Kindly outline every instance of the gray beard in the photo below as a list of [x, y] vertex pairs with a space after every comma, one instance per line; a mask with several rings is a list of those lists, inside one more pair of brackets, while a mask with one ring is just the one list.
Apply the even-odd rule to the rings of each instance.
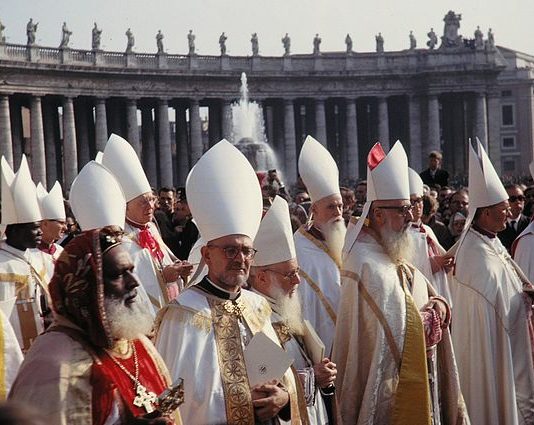
[[341, 264], [342, 258], [342, 252], [344, 244], [346, 232], [346, 227], [344, 221], [340, 220], [341, 221], [330, 221], [321, 227], [321, 231], [331, 254], [339, 264]]
[[414, 258], [414, 249], [413, 240], [406, 228], [400, 232], [395, 232], [385, 228], [380, 230], [380, 242], [386, 253], [394, 263], [404, 260], [410, 262], [412, 262]]
[[280, 291], [274, 298], [276, 300], [277, 312], [282, 318], [284, 322], [284, 324], [288, 326], [292, 334], [300, 335], [304, 335], [304, 325], [302, 315], [302, 310], [300, 300], [297, 293], [295, 293], [291, 296], [286, 295]]
[[148, 335], [152, 332], [153, 324], [153, 318], [147, 310], [144, 305], [136, 301], [132, 305], [128, 306], [114, 299], [105, 298], [105, 309], [108, 322], [110, 326], [113, 339], [122, 339], [131, 340], [136, 339], [141, 335]]

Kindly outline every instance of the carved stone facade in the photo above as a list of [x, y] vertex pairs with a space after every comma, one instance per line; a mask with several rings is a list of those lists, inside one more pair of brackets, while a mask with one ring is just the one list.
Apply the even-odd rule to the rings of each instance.
[[[114, 132], [127, 138], [137, 151], [154, 186], [183, 184], [188, 171], [208, 146], [202, 140], [200, 106], [209, 109], [209, 145], [231, 134], [230, 104], [239, 97], [239, 75], [247, 72], [250, 97], [263, 105], [266, 134], [284, 169], [286, 182], [296, 181], [298, 155], [305, 136], [310, 133], [326, 145], [338, 162], [342, 179], [366, 178], [366, 152], [379, 139], [386, 148], [399, 138], [409, 154], [410, 166], [418, 170], [426, 167], [428, 152], [435, 149], [444, 151], [444, 166], [454, 175], [467, 171], [467, 140], [476, 136], [486, 145], [497, 170], [506, 173], [527, 173], [533, 150], [533, 70], [534, 58], [501, 48], [474, 49], [464, 39], [464, 45], [434, 49], [414, 49], [397, 52], [324, 52], [306, 55], [289, 54], [282, 57], [251, 57], [186, 55], [106, 52], [7, 44], [0, 45], [0, 152], [11, 163], [19, 161], [21, 152], [28, 153], [35, 178], [50, 186], [58, 178], [67, 188], [79, 169], [102, 149], [109, 134]], [[29, 111], [29, 140], [23, 136], [23, 111]], [[174, 131], [169, 131], [169, 109], [174, 111]], [[509, 125], [511, 104], [514, 129]]]

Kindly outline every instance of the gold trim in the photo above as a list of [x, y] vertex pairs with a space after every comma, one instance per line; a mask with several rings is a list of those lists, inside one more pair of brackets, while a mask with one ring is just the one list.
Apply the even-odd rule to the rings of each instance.
[[179, 304], [175, 301], [173, 301], [159, 311], [156, 317], [155, 324], [155, 333], [157, 334], [159, 330], [159, 327], [164, 316], [168, 309], [173, 308], [177, 310], [177, 317], [179, 321], [186, 323], [206, 333], [210, 332], [212, 328], [212, 318], [203, 314], [200, 312]]
[[334, 258], [334, 257], [329, 250], [327, 245], [321, 241], [320, 241], [312, 235], [307, 231], [305, 230], [304, 226], [303, 226], [298, 229], [298, 232], [302, 234], [305, 237], [317, 247], [326, 253], [336, 265], [340, 271], [342, 268], [342, 266], [340, 262]]
[[217, 300], [207, 298], [208, 302], [211, 307], [213, 327], [217, 349], [219, 367], [223, 389], [226, 411], [226, 424], [231, 425], [253, 425], [255, 422], [251, 391], [249, 385], [237, 315], [228, 312], [224, 307], [224, 303]]
[[333, 308], [328, 301], [317, 284], [312, 280], [310, 276], [301, 269], [299, 273], [306, 281], [314, 291], [323, 305], [332, 321], [333, 321], [334, 325], [336, 324], [337, 316]]
[[270, 319], [272, 312], [271, 308], [267, 301], [261, 298], [261, 304], [255, 308], [253, 308], [249, 301], [243, 297], [239, 297], [244, 301], [241, 303], [242, 309], [242, 317], [245, 321], [249, 327], [252, 333], [255, 334], [263, 329], [267, 321], [270, 321]]
[[28, 275], [23, 275], [15, 273], [0, 273], [0, 281], [11, 282], [17, 284], [25, 285], [29, 283], [29, 279]]
[[356, 273], [343, 270], [340, 276], [353, 280], [357, 283], [359, 293], [375, 315], [382, 327], [391, 352], [396, 363], [400, 365], [401, 359], [401, 354], [396, 344], [391, 330], [383, 313], [371, 296]]

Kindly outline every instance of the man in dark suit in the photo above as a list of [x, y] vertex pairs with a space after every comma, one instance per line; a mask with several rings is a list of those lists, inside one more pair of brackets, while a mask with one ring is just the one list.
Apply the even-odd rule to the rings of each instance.
[[502, 243], [507, 249], [509, 253], [513, 242], [522, 231], [528, 226], [530, 219], [522, 213], [525, 205], [525, 197], [522, 188], [518, 185], [512, 184], [505, 187], [509, 197], [510, 211], [510, 217], [507, 219], [506, 228], [497, 234]]
[[429, 168], [420, 173], [420, 176], [424, 183], [430, 187], [434, 187], [439, 186], [439, 187], [448, 186], [448, 182], [449, 176], [448, 172], [440, 168], [442, 161], [442, 154], [438, 151], [432, 151], [429, 155]]

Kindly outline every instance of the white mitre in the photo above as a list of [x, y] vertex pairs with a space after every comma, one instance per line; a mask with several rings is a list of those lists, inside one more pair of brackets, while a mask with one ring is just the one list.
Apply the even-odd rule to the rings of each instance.
[[19, 169], [15, 175], [7, 162], [3, 156], [0, 162], [2, 174], [1, 179], [2, 213], [2, 224], [4, 225], [28, 223], [41, 221], [42, 217], [37, 196], [35, 183], [32, 180], [27, 160], [25, 155], [23, 155]]
[[186, 183], [186, 192], [188, 196], [188, 204], [194, 219], [204, 240], [208, 242], [227, 235], [238, 234], [247, 236], [254, 240], [260, 223], [262, 211], [262, 196], [258, 180], [252, 167], [246, 158], [240, 151], [227, 141], [223, 139], [204, 154], [190, 171]]
[[345, 255], [349, 252], [355, 242], [368, 215], [372, 202], [376, 200], [410, 200], [410, 190], [408, 170], [408, 161], [406, 153], [400, 141], [397, 141], [386, 156], [380, 144], [376, 143], [371, 149], [368, 155], [367, 162], [367, 199], [364, 205], [361, 217], [354, 226], [350, 227], [347, 231], [343, 251]]
[[409, 178], [409, 185], [410, 195], [415, 195], [421, 197], [424, 195], [424, 184], [420, 176], [416, 171], [411, 168], [408, 168]]
[[276, 196], [271, 206], [261, 221], [259, 229], [254, 242], [254, 247], [257, 251], [254, 260], [254, 265], [259, 266], [265, 266], [291, 260], [296, 258], [296, 252], [293, 235], [288, 204], [282, 197]]
[[335, 194], [340, 194], [339, 183], [339, 173], [337, 165], [335, 161], [327, 149], [320, 143], [311, 136], [307, 136], [300, 153], [298, 163], [299, 173], [303, 181], [306, 186], [312, 202], [316, 202], [328, 196]]
[[116, 134], [112, 134], [108, 140], [102, 155], [100, 162], [114, 174], [121, 186], [127, 201], [128, 202], [140, 195], [153, 191], [152, 190], [141, 163], [133, 147], [124, 139]]
[[39, 181], [37, 188], [37, 195], [43, 220], [66, 220], [66, 216], [63, 195], [61, 186], [57, 180], [49, 193]]
[[73, 182], [71, 186], [69, 201], [73, 212], [82, 230], [85, 231], [100, 228], [107, 226], [116, 225], [124, 229], [126, 208], [126, 201], [121, 186], [113, 174], [105, 167], [101, 164], [94, 161], [90, 161], [83, 168]]

